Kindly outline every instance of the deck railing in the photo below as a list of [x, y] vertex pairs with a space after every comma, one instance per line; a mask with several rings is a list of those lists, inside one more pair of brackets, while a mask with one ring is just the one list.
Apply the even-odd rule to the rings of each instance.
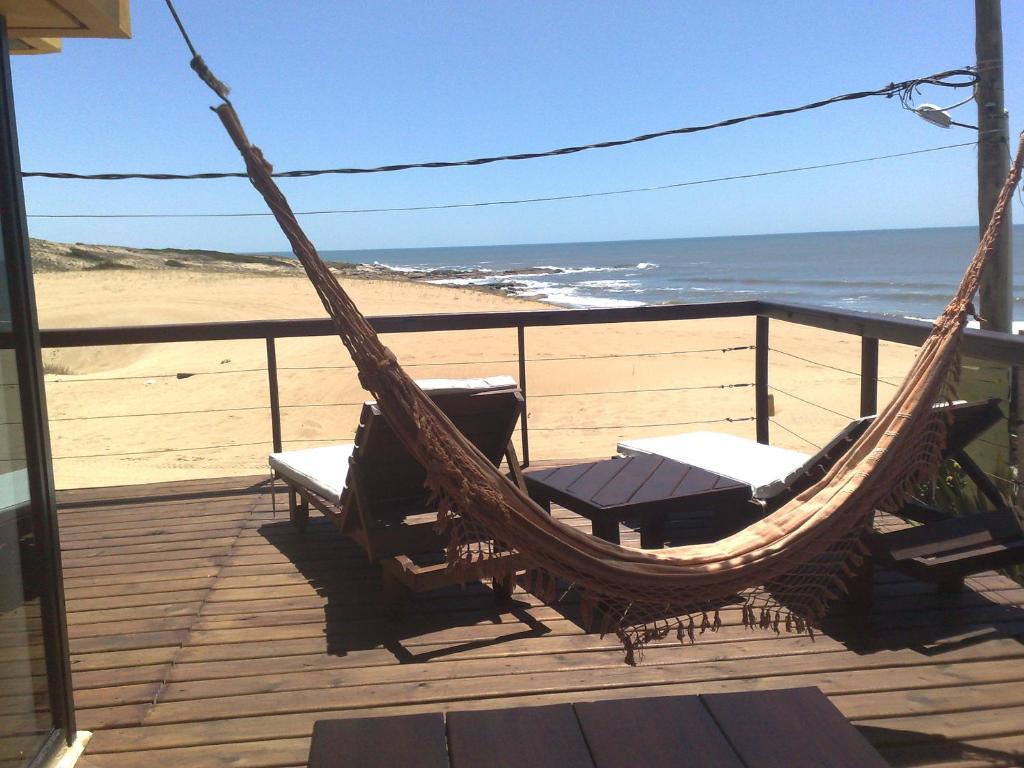
[[[621, 323], [640, 323], [756, 316], [754, 374], [756, 438], [765, 444], [770, 440], [771, 406], [769, 378], [770, 320], [777, 320], [857, 336], [861, 338], [860, 371], [842, 369], [860, 377], [860, 415], [866, 415], [877, 411], [879, 374], [879, 341], [919, 346], [931, 328], [929, 323], [843, 310], [765, 301], [742, 301], [600, 309], [563, 309], [370, 317], [371, 325], [381, 334], [508, 329], [517, 330], [517, 357], [520, 387], [529, 403], [529, 387], [527, 378], [526, 329]], [[270, 420], [270, 443], [276, 451], [283, 447], [276, 344], [279, 339], [335, 335], [330, 319], [301, 319], [195, 323], [140, 326], [46, 329], [39, 332], [43, 349], [229, 340], [265, 340]], [[1008, 366], [1024, 364], [1024, 337], [967, 329], [961, 351], [966, 356]], [[521, 427], [522, 459], [529, 463], [529, 418], [525, 412]]]

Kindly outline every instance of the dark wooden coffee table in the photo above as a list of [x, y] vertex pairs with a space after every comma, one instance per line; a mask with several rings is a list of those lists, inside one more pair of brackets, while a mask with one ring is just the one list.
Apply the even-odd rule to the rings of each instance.
[[615, 458], [561, 467], [537, 469], [524, 473], [527, 488], [532, 498], [549, 509], [552, 501], [591, 520], [594, 536], [619, 544], [619, 522], [639, 519], [642, 548], [654, 548], [663, 546], [665, 525], [670, 518], [697, 511], [736, 512], [729, 517], [745, 522], [757, 510], [744, 504], [751, 501], [752, 490], [748, 484], [693, 466], [654, 455]]

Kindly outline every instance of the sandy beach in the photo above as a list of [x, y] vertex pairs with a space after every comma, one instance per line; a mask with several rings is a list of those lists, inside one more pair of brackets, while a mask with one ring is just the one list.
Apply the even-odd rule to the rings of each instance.
[[[228, 341], [43, 351], [57, 487], [70, 488], [265, 472], [270, 435], [265, 349], [263, 341]], [[753, 437], [753, 387], [753, 377], [753, 350], [718, 351], [754, 343], [754, 318], [538, 329], [527, 329], [527, 373], [531, 455], [534, 460], [611, 456], [619, 439], [709, 429]], [[35, 277], [42, 328], [309, 317], [325, 314], [307, 281], [303, 277], [250, 276], [199, 271], [102, 271], [43, 272]], [[859, 339], [778, 322], [772, 324], [770, 371], [776, 415], [770, 434], [774, 444], [811, 452], [858, 412], [859, 383], [854, 374], [859, 364]], [[363, 393], [342, 344], [334, 337], [279, 340], [278, 353], [285, 448], [307, 447], [352, 438]], [[386, 341], [417, 378], [517, 375], [514, 330], [391, 335]], [[545, 309], [549, 306], [487, 292], [391, 280], [346, 279], [344, 284], [367, 314], [388, 314]], [[913, 348], [883, 344], [880, 375], [898, 381], [913, 356]], [[811, 365], [784, 352], [835, 367]], [[785, 391], [828, 408], [808, 405]], [[894, 389], [882, 384], [880, 398]]]

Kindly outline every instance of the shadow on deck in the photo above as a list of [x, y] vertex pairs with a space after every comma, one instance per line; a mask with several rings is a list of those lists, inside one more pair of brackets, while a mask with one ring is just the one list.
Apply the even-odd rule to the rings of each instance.
[[[265, 481], [253, 477], [66, 492], [60, 495], [65, 579], [79, 727], [96, 732], [85, 757], [87, 766], [149, 766], [155, 758], [179, 766], [276, 766], [304, 764], [313, 722], [319, 718], [542, 704], [605, 698], [701, 693], [814, 685], [822, 689], [894, 765], [1019, 765], [1024, 751], [1020, 722], [1024, 714], [1024, 588], [992, 572], [968, 580], [967, 590], [950, 596], [883, 570], [877, 577], [875, 609], [868, 618], [837, 609], [820, 636], [756, 633], [742, 628], [739, 611], [724, 612], [725, 627], [690, 647], [667, 641], [647, 650], [642, 666], [626, 667], [618, 641], [584, 633], [571, 597], [551, 608], [519, 588], [511, 602], [498, 603], [481, 583], [415, 597], [401, 622], [389, 619], [380, 608], [380, 572], [324, 519], [314, 517], [304, 536], [291, 529], [282, 497], [275, 516]], [[571, 524], [588, 528], [588, 521], [557, 510]], [[636, 541], [635, 532], [624, 531], [624, 544]]]

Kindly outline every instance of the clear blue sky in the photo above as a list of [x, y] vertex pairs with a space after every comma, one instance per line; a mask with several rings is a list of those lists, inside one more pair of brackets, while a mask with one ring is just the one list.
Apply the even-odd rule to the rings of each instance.
[[[178, 0], [178, 9], [210, 66], [228, 84], [250, 135], [279, 170], [462, 158], [604, 140], [788, 106], [974, 63], [973, 3], [965, 0], [905, 3], [759, 2], [714, 3], [424, 2], [363, 3]], [[309, 233], [321, 249], [431, 246], [682, 237], [801, 231], [965, 225], [976, 223], [975, 149], [963, 148], [913, 158], [686, 189], [597, 199], [480, 209], [304, 218]], [[295, 209], [416, 205], [599, 191], [858, 158], [972, 140], [973, 131], [935, 129], [889, 100], [873, 99], [717, 131], [565, 157], [469, 168], [284, 181]], [[161, 1], [134, 0], [132, 41], [67, 41], [60, 55], [15, 58], [14, 75], [24, 170], [197, 172], [240, 169], [240, 160], [208, 106], [216, 100], [188, 69], [188, 54]], [[262, 203], [245, 180], [88, 182], [28, 179], [25, 184], [29, 213], [224, 212], [262, 210]], [[282, 250], [287, 246], [270, 219], [100, 221], [31, 219], [32, 235], [55, 240], [245, 250]], [[1003, 2], [1007, 93], [1012, 132], [1020, 129], [1024, 98], [1024, 2]], [[925, 93], [922, 101], [955, 101], [963, 91]], [[964, 122], [975, 122], [973, 104], [956, 111]]]

